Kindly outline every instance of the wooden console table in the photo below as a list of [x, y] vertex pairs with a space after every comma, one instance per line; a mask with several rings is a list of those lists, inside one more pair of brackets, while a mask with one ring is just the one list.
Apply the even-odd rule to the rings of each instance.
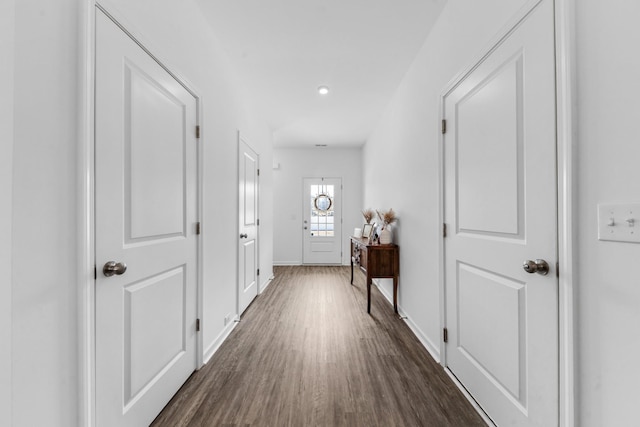
[[367, 313], [370, 313], [371, 303], [371, 286], [373, 278], [393, 278], [393, 303], [395, 313], [398, 313], [397, 304], [397, 296], [399, 269], [399, 248], [396, 244], [382, 245], [369, 243], [369, 239], [365, 238], [352, 237], [350, 237], [351, 245], [351, 284], [353, 284], [354, 265], [358, 266], [366, 275], [367, 295]]

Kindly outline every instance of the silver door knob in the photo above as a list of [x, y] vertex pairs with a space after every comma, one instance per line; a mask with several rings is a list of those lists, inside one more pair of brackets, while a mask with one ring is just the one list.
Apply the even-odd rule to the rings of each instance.
[[523, 268], [526, 272], [531, 274], [536, 273], [543, 275], [547, 275], [549, 271], [549, 264], [545, 260], [541, 259], [536, 259], [535, 261], [529, 260], [525, 260], [523, 263]]
[[242, 233], [241, 235], [240, 233], [240, 238], [247, 238], [248, 236], [248, 234], [246, 234]]
[[103, 268], [103, 272], [104, 276], [109, 277], [116, 275], [121, 275], [125, 273], [127, 269], [127, 264], [120, 262], [110, 261], [105, 264]]

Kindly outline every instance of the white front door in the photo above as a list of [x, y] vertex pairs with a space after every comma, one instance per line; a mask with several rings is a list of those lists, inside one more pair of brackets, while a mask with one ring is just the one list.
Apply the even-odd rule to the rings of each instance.
[[244, 311], [257, 295], [258, 289], [258, 226], [259, 222], [258, 215], [259, 187], [259, 155], [239, 136], [239, 162], [238, 166], [239, 180], [239, 215], [238, 294], [239, 316]]
[[[555, 83], [553, 1], [544, 0], [493, 50], [444, 97], [446, 131], [444, 138], [445, 172], [445, 220], [448, 232], [445, 240], [445, 273], [447, 342], [446, 347], [446, 366], [460, 381], [494, 422], [500, 426], [553, 426], [559, 423], [558, 394], [558, 310], [557, 249]], [[523, 269], [523, 260], [547, 260], [549, 267], [549, 274], [529, 273]]]
[[197, 211], [196, 99], [162, 67], [99, 9], [96, 14], [95, 169], [96, 315], [95, 322], [96, 419], [98, 427], [149, 425], [196, 367]]
[[304, 178], [303, 209], [303, 264], [341, 264], [342, 260], [341, 207], [341, 193], [342, 189], [341, 178]]

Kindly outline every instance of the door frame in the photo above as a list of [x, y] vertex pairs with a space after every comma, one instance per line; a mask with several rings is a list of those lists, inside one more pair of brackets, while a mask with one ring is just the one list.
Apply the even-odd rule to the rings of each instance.
[[[577, 143], [575, 110], [576, 90], [575, 65], [576, 40], [575, 33], [575, 0], [547, 0], [554, 2], [556, 94], [557, 218], [557, 236], [559, 269], [558, 294], [559, 406], [559, 427], [573, 427], [576, 421], [575, 346], [576, 341], [575, 314], [576, 307], [575, 290], [577, 283], [577, 237], [575, 215], [577, 191], [576, 187]], [[444, 121], [444, 100], [463, 79], [473, 71], [493, 51], [542, 0], [529, 0], [483, 49], [469, 62], [467, 66], [448, 83], [439, 98], [439, 118]], [[446, 327], [444, 235], [440, 232], [439, 245], [440, 331]], [[444, 137], [441, 132], [438, 137], [439, 145], [439, 199], [440, 207], [438, 228], [444, 223]], [[441, 335], [439, 351], [440, 363], [459, 388], [490, 425], [493, 425], [477, 404], [446, 366], [446, 346]]]
[[[256, 178], [257, 182], [256, 209], [256, 218], [257, 222], [256, 229], [256, 262], [258, 270], [260, 269], [260, 228], [259, 224], [260, 214], [260, 153], [243, 137], [244, 133], [237, 129], [237, 159], [236, 164], [238, 164], [242, 150], [242, 143], [246, 144], [252, 150], [256, 153], [258, 162], [257, 169], [258, 170]], [[236, 319], [239, 319], [242, 313], [240, 311], [240, 276], [239, 272], [240, 262], [240, 258], [238, 255], [236, 258]], [[239, 192], [238, 190], [236, 204], [236, 217], [238, 218], [236, 238], [240, 235], [240, 205]], [[257, 295], [261, 294], [261, 286], [260, 275], [256, 275], [256, 287]], [[237, 186], [239, 189], [240, 177], [240, 173], [239, 168], [236, 172], [237, 180]], [[241, 241], [237, 238], [236, 254], [239, 254]]]
[[[95, 15], [98, 9], [108, 16], [152, 58], [193, 96], [196, 102], [196, 120], [200, 128], [200, 137], [197, 143], [196, 152], [197, 217], [200, 222], [203, 218], [204, 195], [203, 164], [203, 150], [205, 134], [202, 124], [203, 112], [203, 101], [196, 86], [182, 75], [171, 70], [180, 69], [153, 52], [163, 52], [145, 38], [117, 9], [109, 0], [80, 0], [79, 5], [80, 12], [78, 17], [82, 36], [78, 40], [78, 105], [78, 136], [76, 165], [78, 169], [76, 214], [78, 218], [76, 240], [78, 250], [76, 275], [77, 291], [77, 356], [78, 418], [80, 425], [91, 427], [96, 426], [95, 325], [95, 276], [97, 272], [95, 256], [95, 97], [95, 50], [96, 34]], [[203, 240], [200, 236], [197, 241], [196, 270], [196, 317], [203, 319]], [[203, 335], [202, 331], [196, 335], [196, 369], [203, 367]]]

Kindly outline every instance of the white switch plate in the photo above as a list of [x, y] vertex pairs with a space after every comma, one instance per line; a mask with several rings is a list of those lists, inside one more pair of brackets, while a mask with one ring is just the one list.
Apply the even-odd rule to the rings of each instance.
[[640, 243], [640, 203], [628, 203], [624, 204], [598, 204], [598, 239], [606, 241], [635, 242]]

